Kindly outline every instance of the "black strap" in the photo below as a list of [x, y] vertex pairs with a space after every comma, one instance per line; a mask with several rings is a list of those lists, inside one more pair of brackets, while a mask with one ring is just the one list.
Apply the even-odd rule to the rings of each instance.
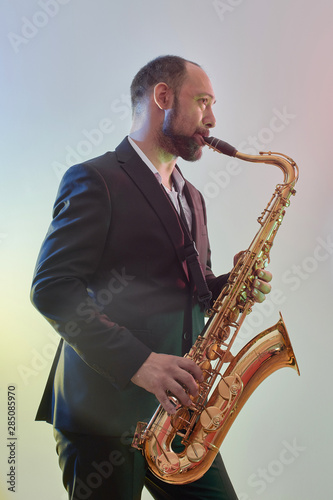
[[205, 309], [209, 309], [212, 296], [212, 294], [208, 288], [198, 257], [199, 255], [196, 246], [189, 229], [179, 193], [178, 194], [178, 199], [180, 211], [180, 216], [179, 218], [183, 229], [184, 237], [184, 244], [185, 256], [189, 271], [197, 290], [198, 300], [203, 306]]

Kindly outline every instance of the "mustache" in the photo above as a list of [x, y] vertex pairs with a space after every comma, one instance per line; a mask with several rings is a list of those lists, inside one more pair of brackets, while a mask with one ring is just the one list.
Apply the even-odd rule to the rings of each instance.
[[209, 137], [209, 131], [208, 129], [198, 128], [195, 133], [195, 134], [199, 134], [203, 136], [204, 137]]

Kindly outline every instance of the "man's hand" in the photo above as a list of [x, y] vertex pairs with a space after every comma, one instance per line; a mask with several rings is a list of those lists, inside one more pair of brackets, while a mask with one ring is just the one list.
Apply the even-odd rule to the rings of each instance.
[[192, 402], [189, 395], [196, 396], [198, 393], [198, 383], [203, 381], [202, 371], [199, 367], [193, 360], [176, 356], [152, 352], [143, 364], [132, 378], [132, 382], [137, 385], [154, 394], [167, 412], [170, 414], [175, 414], [175, 408], [169, 399], [167, 392], [169, 392], [179, 400], [179, 402], [185, 406], [190, 406]]
[[250, 291], [251, 296], [256, 300], [254, 301], [261, 303], [266, 299], [266, 295], [271, 291], [271, 286], [269, 283], [272, 278], [272, 274], [268, 271], [261, 269], [256, 269], [255, 277], [253, 281], [253, 285]]
[[[247, 292], [252, 296], [255, 301], [260, 303], [265, 300], [266, 296], [271, 290], [271, 286], [269, 283], [272, 279], [272, 275], [270, 272], [263, 269], [256, 269], [255, 276], [253, 281], [252, 286]], [[234, 257], [234, 267], [238, 261], [243, 255], [246, 251], [239, 251]]]

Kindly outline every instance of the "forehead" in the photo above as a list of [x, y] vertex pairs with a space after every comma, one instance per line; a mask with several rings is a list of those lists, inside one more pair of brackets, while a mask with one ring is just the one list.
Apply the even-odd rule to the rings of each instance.
[[181, 91], [191, 94], [193, 96], [206, 95], [210, 95], [215, 101], [215, 97], [213, 88], [209, 78], [203, 69], [191, 63], [186, 63], [187, 71], [187, 75], [185, 79], [181, 88]]

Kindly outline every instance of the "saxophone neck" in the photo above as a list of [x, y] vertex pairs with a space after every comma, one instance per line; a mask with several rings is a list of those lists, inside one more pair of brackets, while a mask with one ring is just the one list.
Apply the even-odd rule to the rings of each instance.
[[284, 175], [284, 184], [289, 186], [294, 187], [298, 179], [299, 175], [299, 171], [298, 167], [296, 163], [293, 159], [288, 156], [281, 153], [273, 152], [270, 151], [266, 152], [261, 152], [257, 155], [251, 155], [236, 151], [234, 156], [239, 159], [250, 162], [271, 164], [279, 167], [283, 171]]
[[220, 153], [240, 159], [248, 162], [273, 164], [279, 167], [284, 172], [284, 184], [289, 186], [292, 190], [298, 179], [299, 173], [298, 167], [294, 160], [286, 155], [274, 152], [261, 152], [257, 155], [247, 154], [240, 152], [235, 148], [226, 142], [214, 137], [204, 137], [206, 144], [212, 149]]

